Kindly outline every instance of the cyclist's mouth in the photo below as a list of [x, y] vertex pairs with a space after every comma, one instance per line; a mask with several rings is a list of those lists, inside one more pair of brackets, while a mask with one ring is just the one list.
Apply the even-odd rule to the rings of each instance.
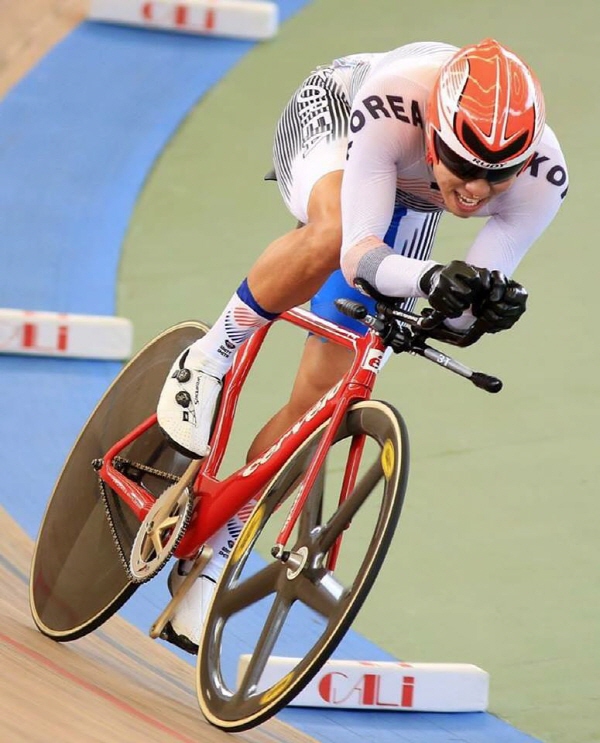
[[456, 200], [459, 208], [463, 213], [471, 213], [476, 211], [485, 203], [486, 199], [484, 198], [480, 199], [466, 196], [455, 191]]

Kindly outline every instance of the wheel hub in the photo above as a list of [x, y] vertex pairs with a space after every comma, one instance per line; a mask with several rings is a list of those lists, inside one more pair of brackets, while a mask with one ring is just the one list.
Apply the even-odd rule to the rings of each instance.
[[307, 547], [305, 546], [299, 548], [296, 552], [290, 552], [289, 556], [286, 562], [288, 568], [286, 572], [287, 578], [291, 580], [295, 579], [303, 570], [308, 560], [309, 552]]

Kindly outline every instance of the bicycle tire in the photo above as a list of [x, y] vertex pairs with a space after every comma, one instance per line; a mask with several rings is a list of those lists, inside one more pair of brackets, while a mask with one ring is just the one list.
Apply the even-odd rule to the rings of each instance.
[[[356, 403], [349, 408], [336, 435], [334, 446], [355, 441], [363, 435], [375, 452], [373, 463], [357, 483], [344, 505], [333, 508], [327, 518], [327, 492], [332, 474], [339, 479], [334, 462], [320, 472], [317, 484], [310, 493], [293, 539], [292, 553], [306, 546], [304, 567], [290, 574], [286, 564], [272, 558], [245, 579], [243, 574], [265, 528], [275, 513], [282, 520], [288, 509], [278, 509], [294, 493], [326, 424], [303, 443], [267, 488], [241, 533], [224, 569], [204, 624], [197, 663], [196, 686], [201, 711], [211, 724], [229, 732], [238, 732], [252, 728], [270, 718], [293, 699], [311, 680], [334, 651], [350, 627], [374, 582], [383, 562], [399, 520], [407, 485], [409, 457], [407, 428], [399, 413], [388, 403], [372, 400]], [[344, 586], [337, 574], [324, 567], [333, 539], [349, 528], [351, 532], [364, 506], [374, 524], [372, 534], [349, 586]], [[290, 644], [298, 643], [298, 634], [306, 635], [321, 632], [307, 651], [300, 655], [294, 668], [265, 689], [259, 682], [265, 665], [280, 641], [286, 656]], [[259, 640], [250, 654], [247, 675], [231, 685], [224, 677], [232, 674], [232, 651], [226, 644], [229, 623], [244, 622], [243, 632], [233, 628], [233, 656], [239, 653], [240, 635], [246, 632], [254, 620]], [[300, 601], [299, 632], [293, 627], [285, 638], [285, 624]], [[266, 601], [266, 621], [248, 617], [247, 610], [255, 613]], [[313, 629], [317, 619], [325, 625], [322, 631]], [[310, 607], [307, 619], [304, 615], [306, 606]]]
[[[184, 322], [168, 329], [151, 341], [124, 366], [93, 411], [68, 455], [48, 503], [36, 541], [30, 577], [29, 602], [33, 620], [43, 634], [58, 641], [69, 641], [82, 637], [100, 626], [128, 600], [137, 588], [125, 566], [140, 522], [131, 510], [106, 486], [102, 489], [93, 461], [104, 456], [110, 447], [155, 412], [159, 394], [171, 364], [180, 352], [207, 331], [207, 325], [195, 322]], [[146, 465], [174, 477], [180, 475], [190, 461], [170, 447], [157, 427], [153, 426], [127, 448], [125, 455], [130, 462]], [[165, 486], [164, 477], [135, 470], [136, 475], [149, 492], [158, 495]], [[112, 528], [106, 512], [107, 507], [111, 512]]]

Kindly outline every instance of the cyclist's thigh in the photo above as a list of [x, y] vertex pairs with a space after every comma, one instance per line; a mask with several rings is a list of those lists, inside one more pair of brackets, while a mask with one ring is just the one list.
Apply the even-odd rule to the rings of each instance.
[[279, 188], [287, 208], [301, 223], [308, 223], [308, 202], [314, 186], [324, 176], [331, 172], [343, 170], [345, 166], [348, 136], [348, 123], [350, 104], [334, 72], [329, 68], [322, 68], [311, 74], [297, 90], [286, 107], [277, 125], [273, 150], [274, 163]]
[[312, 312], [321, 317], [360, 334], [364, 335], [367, 330], [365, 325], [341, 313], [335, 306], [335, 300], [341, 298], [357, 301], [367, 307], [370, 313], [375, 312], [375, 302], [371, 299], [349, 285], [340, 270], [336, 270], [313, 297], [310, 307]]

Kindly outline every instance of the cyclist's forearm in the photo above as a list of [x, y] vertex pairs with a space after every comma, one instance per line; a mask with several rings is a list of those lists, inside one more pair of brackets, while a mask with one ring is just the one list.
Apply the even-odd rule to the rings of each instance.
[[342, 273], [352, 287], [357, 279], [364, 279], [381, 293], [387, 296], [398, 297], [424, 297], [425, 295], [419, 286], [419, 282], [424, 272], [435, 265], [435, 261], [425, 261], [407, 257], [398, 254], [376, 237], [372, 236], [363, 240], [342, 253], [341, 260]]

